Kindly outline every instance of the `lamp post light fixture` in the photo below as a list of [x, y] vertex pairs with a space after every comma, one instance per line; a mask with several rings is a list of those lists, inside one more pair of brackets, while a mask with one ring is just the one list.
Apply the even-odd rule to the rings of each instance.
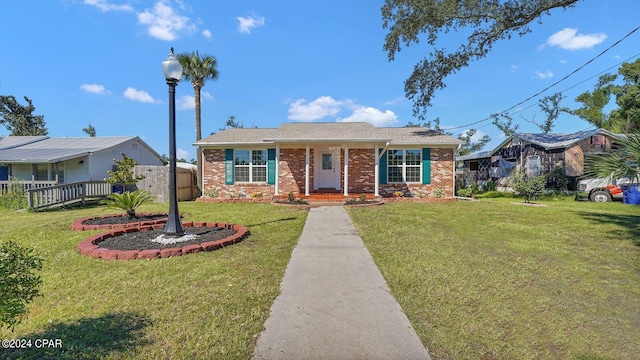
[[182, 227], [181, 220], [178, 209], [177, 192], [176, 184], [177, 180], [176, 169], [176, 156], [175, 115], [175, 88], [182, 75], [182, 67], [177, 60], [172, 46], [171, 52], [166, 60], [162, 62], [162, 70], [169, 88], [169, 212], [167, 221], [163, 230], [164, 234], [172, 236], [180, 236], [184, 235], [184, 231]]

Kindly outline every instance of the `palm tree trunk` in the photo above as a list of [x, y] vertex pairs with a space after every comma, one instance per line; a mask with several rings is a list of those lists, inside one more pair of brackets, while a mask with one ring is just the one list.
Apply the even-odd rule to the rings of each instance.
[[[195, 108], [195, 117], [196, 137], [196, 141], [202, 140], [201, 139], [201, 86], [194, 86]], [[198, 196], [202, 193], [202, 189], [203, 183], [202, 184], [203, 175], [202, 177], [203, 163], [203, 155], [201, 151], [197, 148], [196, 152], [197, 168], [197, 178]]]

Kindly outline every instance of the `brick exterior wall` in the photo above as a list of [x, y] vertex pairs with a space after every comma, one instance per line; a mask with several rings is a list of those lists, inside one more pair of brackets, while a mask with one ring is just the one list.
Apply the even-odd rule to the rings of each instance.
[[[433, 192], [435, 188], [443, 189], [445, 198], [453, 197], [454, 158], [453, 149], [431, 148], [431, 183], [426, 185], [420, 184], [380, 184], [380, 195], [387, 197], [392, 197], [394, 192], [401, 191], [408, 197], [424, 198], [428, 199], [435, 198]], [[204, 194], [213, 187], [218, 188], [220, 197], [226, 198], [248, 195], [253, 192], [260, 192], [266, 197], [273, 197], [276, 186], [264, 183], [250, 184], [246, 183], [229, 185], [225, 185], [224, 149], [205, 149], [204, 153], [205, 157], [203, 182]], [[305, 195], [305, 148], [280, 150], [279, 172], [278, 178], [280, 194], [286, 195], [291, 192], [297, 197]], [[349, 148], [349, 173], [348, 190], [349, 194], [374, 193], [375, 187], [375, 156], [374, 149], [353, 149]], [[310, 192], [314, 191], [314, 150], [310, 148]], [[344, 184], [344, 149], [342, 149], [340, 165], [341, 177], [341, 185]]]
[[380, 194], [384, 197], [391, 197], [395, 191], [402, 191], [405, 197], [413, 197], [435, 199], [434, 190], [438, 188], [443, 190], [445, 198], [454, 197], [454, 154], [453, 149], [439, 148], [431, 148], [431, 180], [430, 184], [381, 184]]

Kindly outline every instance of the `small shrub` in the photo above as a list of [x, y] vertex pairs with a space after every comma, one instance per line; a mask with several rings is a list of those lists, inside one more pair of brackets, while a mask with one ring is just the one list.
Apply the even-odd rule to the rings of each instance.
[[27, 305], [36, 297], [41, 295], [39, 288], [42, 283], [41, 277], [33, 272], [42, 269], [42, 258], [30, 249], [9, 241], [0, 244], [0, 328], [5, 326], [11, 330], [22, 321], [23, 316], [28, 313]]
[[462, 197], [471, 197], [472, 195], [472, 189], [470, 188], [464, 188], [462, 189], [458, 189], [457, 192], [457, 196]]
[[110, 194], [102, 203], [110, 207], [117, 208], [125, 210], [128, 217], [132, 219], [137, 217], [135, 210], [142, 205], [153, 200], [152, 194], [144, 190], [137, 190], [132, 192], [126, 191], [121, 194], [115, 193]]
[[118, 184], [123, 185], [127, 188], [127, 185], [131, 186], [137, 184], [137, 182], [144, 179], [146, 177], [143, 175], [134, 175], [134, 168], [138, 165], [138, 161], [132, 158], [127, 157], [125, 153], [121, 153], [122, 159], [120, 160], [115, 159], [113, 160], [116, 166], [116, 171], [107, 171], [109, 177], [104, 180], [113, 186]]
[[395, 191], [393, 194], [394, 197], [399, 198], [404, 196], [404, 193], [401, 191]]
[[364, 202], [366, 199], [366, 194], [363, 193], [359, 195], [359, 200], [360, 202]]
[[497, 190], [497, 186], [495, 182], [491, 181], [488, 181], [484, 186], [483, 190], [486, 192], [490, 192], [495, 191]]
[[289, 202], [293, 202], [295, 199], [294, 194], [291, 192], [290, 191], [287, 195], [287, 199]]
[[263, 197], [263, 193], [261, 192], [252, 192], [248, 195], [250, 195], [250, 197], [255, 198], [261, 198]]
[[445, 194], [444, 190], [440, 187], [436, 187], [433, 191], [433, 196], [436, 198], [442, 198], [446, 195]]
[[513, 174], [509, 180], [510, 185], [519, 195], [524, 196], [526, 203], [528, 203], [539, 198], [544, 192], [547, 180], [545, 176], [543, 175], [531, 178], [526, 178], [525, 172], [520, 172]]
[[3, 208], [11, 210], [16, 210], [23, 209], [27, 207], [27, 200], [22, 183], [19, 179], [11, 177], [8, 184], [7, 189], [2, 191], [0, 194], [0, 208]]
[[476, 194], [480, 192], [480, 186], [477, 184], [473, 184], [470, 186], [471, 192], [472, 194]]
[[220, 194], [220, 192], [218, 188], [217, 187], [214, 187], [207, 189], [204, 194], [206, 197], [213, 198], [217, 198]]

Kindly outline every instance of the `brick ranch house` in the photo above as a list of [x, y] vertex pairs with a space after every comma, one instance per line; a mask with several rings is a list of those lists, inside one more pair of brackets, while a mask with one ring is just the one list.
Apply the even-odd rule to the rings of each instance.
[[385, 197], [393, 196], [394, 192], [401, 191], [405, 197], [420, 197], [426, 200], [438, 197], [450, 198], [454, 196], [454, 154], [461, 141], [425, 128], [382, 128], [363, 122], [335, 123], [286, 123], [277, 128], [230, 128], [194, 143], [204, 154], [203, 171], [203, 194], [208, 194], [210, 189], [216, 188], [220, 198], [249, 197], [253, 193], [268, 198], [286, 197], [290, 192], [298, 198], [318, 193], [331, 192], [342, 194], [346, 197], [362, 194]]

